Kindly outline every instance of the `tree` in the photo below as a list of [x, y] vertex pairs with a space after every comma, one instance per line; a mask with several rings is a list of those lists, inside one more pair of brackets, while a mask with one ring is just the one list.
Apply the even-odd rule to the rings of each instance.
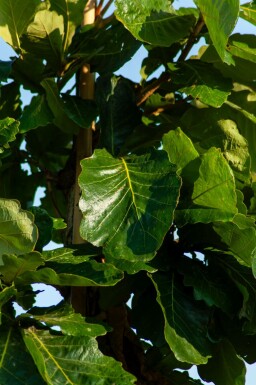
[[[256, 310], [255, 306], [256, 284], [256, 205], [255, 108], [256, 40], [254, 35], [231, 34], [239, 16], [256, 25], [256, 2], [240, 5], [238, 0], [195, 0], [195, 7], [175, 9], [169, 0], [115, 1], [115, 14], [104, 17], [113, 0], [97, 2], [94, 23], [82, 22], [86, 0], [0, 0], [0, 36], [16, 51], [16, 56], [0, 63], [0, 264], [1, 284], [0, 383], [16, 385], [66, 384], [81, 385], [175, 384], [185, 385], [203, 383], [191, 378], [186, 370], [196, 364], [201, 378], [217, 385], [240, 385], [245, 383], [245, 363], [256, 362]], [[137, 84], [114, 73], [127, 62], [143, 45], [148, 53], [141, 67], [141, 83]], [[58, 305], [44, 308], [34, 306], [36, 293], [31, 286], [35, 283], [49, 284], [57, 288], [65, 298]], [[81, 74], [85, 67], [97, 75], [95, 97], [84, 95]], [[40, 207], [30, 207], [39, 185], [46, 188]], [[31, 103], [23, 108], [20, 97], [21, 87], [33, 93]], [[61, 246], [55, 250], [42, 251], [52, 239]], [[24, 313], [17, 317], [13, 306], [14, 302], [23, 307]], [[191, 57], [191, 51], [200, 40], [201, 49]], [[82, 215], [81, 224], [76, 197], [81, 189], [79, 204]], [[93, 155], [83, 153], [83, 148], [93, 148]], [[159, 76], [154, 78], [155, 70], [163, 68]], [[29, 172], [22, 167], [29, 164]]]

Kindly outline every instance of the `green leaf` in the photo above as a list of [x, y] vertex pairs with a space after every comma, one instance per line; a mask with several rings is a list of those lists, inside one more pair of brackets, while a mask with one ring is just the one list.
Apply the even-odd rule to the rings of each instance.
[[34, 206], [30, 208], [30, 210], [33, 214], [35, 218], [35, 223], [38, 229], [39, 235], [36, 246], [36, 250], [41, 251], [42, 251], [42, 248], [50, 242], [52, 238], [53, 225], [53, 221], [51, 217], [49, 215], [46, 210], [45, 210], [40, 207], [39, 207]]
[[75, 35], [71, 46], [69, 50], [72, 59], [83, 59], [90, 63], [93, 72], [97, 72], [101, 75], [105, 75], [116, 71], [132, 58], [141, 45], [141, 42], [135, 39], [131, 33], [117, 20], [111, 20], [111, 24], [107, 23], [105, 27], [98, 28], [96, 27], [89, 29], [81, 29], [80, 33]]
[[75, 313], [72, 307], [63, 302], [60, 304], [51, 308], [37, 308], [35, 307], [29, 311], [29, 314], [21, 315], [20, 318], [23, 319], [27, 317], [32, 317], [38, 321], [47, 325], [51, 327], [59, 327], [62, 333], [66, 335], [75, 336], [82, 336], [95, 337], [106, 334], [110, 329], [110, 328], [99, 324], [87, 322], [83, 316], [79, 313]]
[[48, 0], [48, 9], [52, 12], [56, 12], [57, 14], [62, 16], [64, 24], [63, 48], [63, 52], [65, 53], [70, 45], [76, 30], [76, 28], [80, 26], [85, 5], [84, 0]]
[[157, 2], [150, 0], [151, 1], [143, 0], [139, 2], [133, 0], [126, 4], [125, 8], [122, 0], [115, 0], [116, 9], [115, 13], [118, 20], [122, 22], [127, 29], [139, 40], [158, 46], [169, 47], [174, 43], [180, 41], [190, 34], [191, 29], [194, 25], [196, 20], [194, 14], [182, 15], [176, 14], [169, 3], [165, 0], [161, 0]]
[[31, 21], [38, 7], [43, 5], [39, 0], [0, 0], [0, 7], [1, 11], [0, 18], [0, 36], [9, 44], [15, 49], [18, 50], [20, 49], [20, 36], [25, 33], [28, 25]]
[[233, 87], [231, 80], [223, 77], [219, 71], [210, 64], [204, 63], [197, 60], [190, 60], [179, 64], [178, 69], [173, 71], [174, 82], [179, 84], [179, 91], [192, 96], [193, 98], [198, 99], [203, 103], [216, 108], [220, 107], [227, 99], [230, 94]]
[[80, 97], [63, 94], [62, 99], [64, 102], [63, 107], [67, 116], [71, 120], [78, 126], [82, 128], [87, 128], [91, 127], [92, 122], [96, 119], [98, 112], [96, 104], [90, 100], [84, 100]]
[[43, 255], [45, 258], [45, 267], [35, 272], [27, 272], [18, 278], [17, 283], [22, 284], [41, 282], [47, 284], [65, 286], [109, 286], [114, 285], [123, 278], [123, 273], [110, 263], [99, 263], [94, 260], [90, 260], [91, 256], [99, 255], [99, 251], [92, 250], [77, 252], [75, 250], [63, 248], [59, 248], [50, 252], [44, 252]]
[[24, 133], [32, 129], [35, 129], [40, 126], [45, 126], [53, 121], [53, 114], [50, 109], [46, 101], [46, 95], [35, 95], [31, 100], [30, 104], [26, 106], [23, 112], [22, 116], [20, 120], [20, 133]]
[[46, 60], [51, 69], [55, 73], [61, 70], [63, 55], [63, 46], [64, 24], [63, 16], [56, 13], [56, 11], [49, 11], [47, 8], [36, 13], [34, 20], [27, 28], [27, 33], [22, 36], [22, 48], [27, 52], [29, 52], [40, 58]]
[[[181, 174], [184, 183], [183, 186], [180, 203], [175, 213], [175, 219], [179, 225], [183, 225], [187, 223], [195, 223], [200, 222], [207, 223], [215, 221], [227, 221], [231, 220], [237, 212], [236, 203], [236, 195], [234, 177], [231, 169], [219, 150], [215, 148], [210, 148], [206, 153], [202, 155], [201, 159], [197, 158], [189, 163], [183, 170]], [[171, 149], [171, 141], [170, 146]]]
[[118, 154], [128, 135], [131, 134], [132, 130], [141, 123], [141, 114], [139, 109], [136, 104], [136, 100], [134, 88], [132, 82], [125, 78], [113, 76], [107, 76], [105, 77], [100, 77], [97, 83], [97, 88], [96, 99], [99, 107], [101, 128], [101, 135], [100, 140], [102, 147], [104, 147], [114, 156]]
[[[3, 305], [4, 305], [9, 301], [16, 296], [17, 292], [17, 289], [13, 286], [8, 286], [10, 287], [6, 287], [0, 291], [0, 326], [2, 322], [2, 309]], [[0, 377], [1, 379], [1, 374]]]
[[17, 256], [15, 255], [3, 255], [1, 259], [0, 266], [0, 270], [2, 277], [2, 279], [5, 283], [10, 284], [21, 275], [29, 271], [34, 271], [40, 266], [44, 264], [43, 259], [39, 253], [35, 252], [31, 252], [26, 254]]
[[81, 236], [97, 246], [104, 245], [104, 255], [119, 259], [126, 259], [132, 261], [146, 261], [152, 259], [163, 241], [165, 235], [172, 223], [172, 218], [179, 194], [180, 181], [175, 172], [173, 166], [168, 160], [165, 152], [158, 150], [139, 156], [133, 155], [118, 159], [113, 158], [106, 150], [96, 150], [92, 157], [82, 161], [82, 172], [79, 179], [82, 195], [80, 202], [80, 208], [83, 214], [81, 226]]
[[19, 131], [19, 122], [12, 118], [11, 118], [6, 117], [4, 120], [0, 120], [0, 153], [4, 152], [4, 149], [9, 147], [8, 143], [14, 141], [16, 138], [16, 136]]
[[221, 342], [215, 347], [215, 354], [211, 357], [206, 365], [200, 366], [198, 368], [199, 374], [202, 379], [208, 382], [214, 382], [215, 385], [241, 385], [245, 383], [246, 368], [243, 360], [238, 357], [234, 348], [230, 342], [226, 339]]
[[20, 109], [21, 104], [20, 95], [19, 85], [15, 82], [12, 82], [6, 85], [2, 86], [1, 85], [0, 94], [0, 119], [6, 119], [6, 117], [17, 119], [20, 117], [21, 111], [21, 107]]
[[0, 335], [0, 381], [1, 385], [10, 385], [8, 384], [17, 385], [45, 385], [45, 384], [28, 352], [20, 334], [12, 328], [8, 330], [2, 328]]
[[220, 236], [222, 241], [226, 244], [234, 255], [247, 266], [251, 268], [252, 261], [256, 254], [256, 228], [254, 224], [254, 221], [242, 214], [238, 214], [234, 217], [233, 222], [225, 223], [214, 223], [213, 230]]
[[240, 17], [244, 18], [246, 20], [254, 25], [256, 25], [256, 6], [255, 2], [249, 2], [251, 3], [246, 3], [240, 6]]
[[15, 85], [23, 85], [24, 88], [30, 90], [35, 93], [42, 93], [43, 89], [40, 83], [42, 79], [46, 77], [45, 71], [45, 67], [42, 59], [32, 54], [28, 53], [23, 53], [22, 58], [18, 58], [14, 61], [12, 69], [12, 75], [15, 80]]
[[217, 2], [213, 2], [210, 0], [195, 0], [195, 2], [200, 9], [209, 32], [212, 41], [218, 53], [222, 60], [228, 64], [232, 64], [233, 62], [231, 55], [226, 51], [226, 47], [228, 40], [228, 38], [235, 26], [239, 15], [239, 8], [240, 4], [239, 0], [222, 0]]
[[37, 238], [37, 231], [36, 227], [33, 222], [33, 215], [30, 213], [21, 209], [19, 202], [13, 200], [1, 199], [0, 197], [0, 257], [4, 254], [8, 254], [12, 253], [21, 254], [32, 251], [36, 242]]
[[132, 375], [123, 370], [120, 363], [109, 357], [103, 355], [99, 350], [95, 339], [89, 337], [57, 336], [51, 335], [47, 332], [43, 331], [37, 331], [31, 328], [24, 331], [24, 341], [37, 366], [40, 373], [48, 385], [66, 384], [69, 385], [79, 385], [93, 383], [110, 385], [114, 383], [117, 385], [130, 385], [134, 383], [135, 379]]
[[210, 355], [209, 344], [206, 337], [209, 318], [208, 310], [198, 302], [193, 301], [193, 299], [184, 288], [179, 281], [179, 277], [170, 271], [168, 274], [160, 273], [156, 273], [150, 276], [155, 286], [157, 293], [157, 301], [162, 309], [165, 321], [164, 333], [167, 342], [175, 356], [179, 361], [186, 362], [193, 364], [202, 364], [206, 363]]
[[0, 85], [2, 82], [6, 82], [10, 74], [12, 67], [13, 61], [4, 61], [0, 60]]
[[252, 35], [247, 34], [243, 35], [237, 34], [235, 34], [230, 37], [228, 46], [227, 47], [228, 51], [234, 56], [236, 56], [249, 61], [256, 63], [256, 44], [254, 36]]
[[78, 133], [79, 129], [78, 125], [74, 123], [74, 121], [69, 118], [65, 111], [66, 108], [64, 102], [60, 97], [58, 87], [54, 79], [44, 79], [41, 84], [45, 90], [46, 94], [46, 98], [49, 106], [54, 116], [53, 123], [63, 131], [66, 133]]
[[199, 153], [196, 150], [191, 140], [183, 132], [180, 128], [175, 129], [177, 130], [172, 130], [163, 136], [163, 147], [167, 152], [171, 163], [177, 165], [177, 172], [180, 174], [182, 171], [190, 162], [199, 157]]

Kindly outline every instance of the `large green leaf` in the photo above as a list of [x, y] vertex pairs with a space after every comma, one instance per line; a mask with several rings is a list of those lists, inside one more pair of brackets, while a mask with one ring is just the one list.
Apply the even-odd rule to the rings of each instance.
[[[175, 67], [173, 74], [172, 72], [174, 82], [179, 84], [179, 91], [192, 96], [193, 98], [198, 99], [205, 104], [218, 108], [226, 101], [231, 92], [233, 86], [231, 80], [223, 77], [219, 71], [215, 69], [212, 65], [195, 60], [189, 60], [179, 65], [178, 71]], [[171, 64], [170, 69], [173, 68]]]
[[1, 11], [0, 16], [0, 36], [15, 49], [20, 49], [20, 36], [25, 33], [28, 25], [32, 19], [35, 13], [37, 8], [43, 4], [38, 0], [0, 0], [0, 7]]
[[22, 116], [20, 120], [20, 132], [24, 133], [32, 129], [34, 129], [40, 126], [46, 126], [47, 124], [52, 122], [54, 117], [46, 101], [46, 95], [35, 95], [32, 99], [29, 105], [26, 106], [23, 112]]
[[16, 138], [16, 136], [19, 131], [19, 122], [12, 118], [8, 118], [3, 119], [5, 120], [0, 120], [0, 152], [1, 154], [4, 150], [4, 149], [9, 147], [8, 143], [14, 141]]
[[109, 327], [105, 326], [99, 324], [86, 322], [83, 316], [79, 313], [75, 313], [72, 307], [64, 302], [56, 306], [45, 308], [33, 308], [29, 311], [30, 312], [20, 316], [21, 320], [26, 320], [26, 317], [32, 317], [38, 321], [50, 327], [56, 327], [60, 328], [61, 332], [66, 335], [79, 336], [84, 336], [95, 337], [106, 334], [110, 329]]
[[120, 20], [129, 31], [138, 39], [154, 45], [168, 47], [189, 35], [196, 21], [195, 17], [192, 13], [187, 15], [180, 15], [174, 12], [168, 0], [161, 0], [157, 2], [150, 0], [143, 0], [139, 2], [135, 0], [130, 1], [124, 6], [123, 0], [115, 0], [116, 9], [115, 13], [118, 20]]
[[1, 385], [45, 385], [45, 382], [39, 374], [37, 369], [29, 353], [28, 352], [20, 334], [12, 328], [8, 329], [2, 328], [0, 334], [0, 381]]
[[154, 273], [151, 277], [157, 292], [157, 300], [162, 309], [165, 321], [165, 325], [164, 330], [165, 334], [165, 338], [178, 361], [187, 362], [193, 364], [201, 364], [206, 363], [210, 355], [209, 344], [206, 337], [209, 318], [208, 311], [199, 302], [195, 302], [189, 292], [185, 290], [180, 281], [179, 277], [170, 271], [168, 274], [160, 273]]
[[253, 24], [256, 25], [256, 5], [254, 1], [253, 2], [247, 3], [244, 4], [240, 6], [240, 17], [244, 18], [244, 19]]
[[229, 36], [234, 28], [238, 18], [239, 14], [239, 0], [221, 0], [217, 1], [205, 0], [195, 0], [195, 2], [198, 6], [203, 16], [205, 22], [207, 26], [211, 39], [218, 53], [222, 60], [228, 64], [233, 63], [232, 57], [226, 50], [227, 41]]
[[2, 276], [3, 281], [8, 284], [12, 283], [17, 277], [28, 271], [33, 271], [37, 269], [37, 267], [43, 265], [43, 259], [39, 253], [35, 252], [32, 252], [27, 254], [17, 256], [9, 254], [10, 255], [3, 255], [1, 259], [0, 267], [0, 271]]
[[[228, 221], [232, 219], [237, 212], [236, 203], [237, 200], [236, 195], [234, 177], [232, 171], [225, 160], [220, 151], [215, 148], [211, 148], [200, 158], [196, 157], [196, 152], [193, 145], [186, 136], [179, 129], [176, 134], [170, 133], [164, 137], [164, 147], [168, 153], [169, 157], [174, 164], [177, 164], [178, 168], [184, 167], [181, 173], [183, 181], [183, 186], [181, 190], [181, 199], [175, 214], [175, 219], [179, 225], [183, 225], [186, 223], [193, 223], [200, 222], [207, 223], [218, 220], [223, 221]], [[180, 150], [184, 147], [190, 149], [190, 152], [186, 151], [187, 155], [184, 158], [188, 160], [183, 161]]]
[[53, 251], [43, 253], [45, 260], [45, 267], [35, 272], [26, 272], [17, 278], [17, 284], [32, 283], [41, 282], [47, 284], [65, 286], [109, 286], [114, 285], [123, 278], [123, 273], [110, 263], [99, 263], [92, 259], [90, 261], [90, 256], [95, 256], [95, 250], [86, 252], [77, 253], [75, 250], [63, 248], [60, 248]]
[[59, 71], [61, 71], [61, 66], [63, 58], [63, 49], [64, 27], [64, 23], [63, 16], [56, 13], [56, 11], [49, 11], [47, 8], [36, 13], [34, 21], [29, 25], [27, 29], [27, 33], [22, 37], [22, 48], [27, 52], [32, 53], [38, 57], [44, 59], [54, 72], [54, 74]]
[[241, 385], [245, 383], [246, 368], [243, 360], [237, 355], [235, 350], [231, 343], [227, 340], [224, 340], [215, 347], [215, 354], [211, 357], [206, 365], [200, 366], [198, 368], [199, 374], [202, 379], [208, 382], [212, 381], [216, 385]]
[[32, 251], [36, 242], [37, 238], [37, 231], [36, 227], [33, 222], [33, 215], [30, 213], [21, 209], [19, 202], [13, 200], [1, 199], [0, 197], [0, 257], [4, 254], [8, 254], [12, 253], [21, 254]]
[[24, 341], [37, 366], [40, 373], [48, 385], [82, 385], [86, 384], [111, 385], [114, 383], [117, 385], [130, 385], [134, 383], [135, 379], [132, 375], [123, 370], [120, 363], [109, 357], [105, 356], [99, 351], [96, 340], [90, 337], [56, 336], [52, 335], [44, 331], [37, 331], [32, 328], [24, 331]]
[[104, 254], [119, 259], [127, 259], [132, 261], [152, 259], [156, 251], [160, 247], [164, 237], [172, 223], [173, 212], [176, 206], [179, 194], [180, 181], [175, 172], [173, 166], [168, 160], [166, 153], [160, 150], [156, 150], [141, 156], [133, 155], [118, 159], [113, 158], [106, 150], [96, 150], [92, 157], [82, 161], [82, 172], [79, 179], [82, 195], [80, 202], [80, 206], [83, 216], [80, 232], [83, 238], [98, 246], [104, 245]]
[[141, 123], [141, 114], [136, 104], [136, 100], [134, 88], [132, 82], [125, 78], [113, 76], [108, 76], [104, 77], [100, 77], [97, 83], [97, 88], [96, 99], [99, 107], [101, 130], [101, 145], [107, 149], [114, 156], [118, 154], [127, 137], [133, 130], [137, 126]]

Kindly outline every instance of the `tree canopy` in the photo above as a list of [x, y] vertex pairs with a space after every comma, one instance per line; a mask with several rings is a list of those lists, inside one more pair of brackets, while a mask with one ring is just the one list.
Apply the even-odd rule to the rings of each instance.
[[[86, 0], [0, 0], [0, 37], [14, 49], [14, 55], [0, 64], [0, 385], [190, 385], [211, 382], [217, 385], [244, 385], [246, 376], [246, 364], [256, 363], [256, 151], [256, 35], [232, 33], [239, 17], [256, 26], [256, 1], [241, 5], [239, 0], [194, 0], [194, 7], [179, 8], [170, 0], [101, 0], [96, 3], [94, 23], [82, 23]], [[59, 304], [43, 308], [34, 306], [37, 293], [32, 287], [36, 282], [54, 286], [64, 297]], [[141, 81], [137, 83], [115, 73], [142, 47], [148, 52], [140, 68]], [[86, 65], [96, 76], [94, 97], [83, 97], [81, 74]], [[46, 189], [38, 207], [32, 205], [39, 186]], [[32, 92], [31, 102], [24, 107], [21, 96], [22, 89]], [[192, 379], [188, 371], [195, 364], [201, 380]], [[78, 188], [81, 222], [74, 213], [78, 208], [74, 192]], [[43, 250], [51, 240], [59, 244], [56, 250]], [[79, 295], [84, 303], [84, 311], [75, 305]], [[25, 312], [16, 315], [15, 304], [20, 305]], [[116, 7], [113, 15], [106, 14], [112, 4]], [[92, 154], [83, 153], [83, 147], [92, 148]]]

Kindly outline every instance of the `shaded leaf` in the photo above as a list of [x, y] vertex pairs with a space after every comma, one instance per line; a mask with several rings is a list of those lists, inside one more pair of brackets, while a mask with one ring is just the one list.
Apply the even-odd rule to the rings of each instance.
[[[14, 297], [15, 297], [17, 293], [17, 289], [13, 286], [8, 286], [10, 287], [6, 287], [0, 291], [0, 326], [2, 322], [2, 306], [4, 305], [10, 300]], [[0, 377], [1, 379], [1, 374]]]
[[16, 138], [16, 136], [19, 131], [19, 122], [13, 119], [14, 118], [8, 118], [8, 117], [3, 120], [0, 120], [0, 153], [4, 152], [4, 149], [9, 147], [8, 143], [14, 141]]
[[93, 101], [89, 100], [84, 100], [80, 97], [63, 94], [62, 99], [64, 102], [63, 107], [67, 116], [78, 126], [82, 128], [87, 128], [91, 127], [92, 122], [96, 119], [98, 111], [96, 105]]
[[206, 363], [210, 355], [209, 344], [206, 337], [209, 318], [208, 310], [199, 303], [195, 302], [188, 292], [186, 292], [179, 281], [179, 277], [170, 271], [168, 274], [156, 273], [150, 276], [155, 286], [157, 293], [157, 301], [162, 309], [165, 321], [165, 325], [164, 330], [165, 334], [165, 338], [175, 356], [179, 361], [186, 362], [193, 364], [201, 364]]
[[231, 343], [227, 340], [223, 340], [222, 342], [218, 344], [215, 348], [215, 354], [211, 357], [206, 365], [200, 366], [198, 368], [199, 374], [202, 379], [208, 382], [213, 381], [217, 385], [237, 385], [244, 384], [245, 382], [246, 367], [242, 359], [238, 357]]
[[13, 61], [4, 61], [0, 60], [0, 85], [2, 82], [6, 82], [10, 74], [12, 67]]
[[0, 199], [0, 257], [4, 254], [10, 254], [12, 253], [21, 254], [32, 251], [36, 242], [37, 238], [37, 231], [36, 227], [33, 222], [33, 215], [30, 213], [21, 209], [19, 202], [14, 200]]
[[44, 79], [41, 83], [46, 92], [46, 98], [49, 106], [52, 111], [54, 118], [53, 123], [63, 131], [66, 133], [78, 133], [79, 127], [75, 124], [73, 120], [71, 120], [65, 112], [65, 106], [64, 101], [60, 98], [58, 87], [54, 79]]
[[209, 64], [203, 63], [197, 60], [189, 60], [179, 65], [179, 69], [173, 71], [174, 82], [179, 84], [179, 91], [191, 96], [196, 99], [199, 99], [203, 103], [218, 108], [225, 102], [230, 94], [233, 87], [231, 79], [224, 78], [219, 71]]
[[253, 219], [249, 218], [242, 214], [237, 214], [234, 218], [232, 222], [224, 223], [214, 223], [213, 228], [215, 232], [219, 235], [222, 241], [227, 245], [236, 258], [237, 256], [239, 261], [243, 261], [244, 265], [251, 267], [253, 259], [256, 255], [256, 230]]
[[156, 151], [140, 156], [130, 156], [118, 159], [113, 158], [106, 150], [96, 150], [92, 157], [82, 161], [82, 171], [79, 181], [82, 191], [82, 197], [80, 201], [80, 208], [83, 214], [81, 226], [81, 236], [97, 246], [104, 245], [104, 255], [119, 259], [127, 259], [131, 261], [139, 260], [144, 261], [152, 259], [156, 251], [160, 247], [164, 237], [171, 225], [173, 213], [176, 206], [179, 193], [180, 182], [164, 151]]
[[122, 0], [115, 0], [116, 10], [115, 12], [117, 19], [121, 21], [128, 30], [138, 39], [154, 45], [168, 47], [184, 38], [190, 34], [191, 29], [194, 25], [196, 20], [193, 14], [181, 15], [175, 13], [171, 6], [167, 1], [163, 0], [157, 2], [144, 0], [139, 3], [135, 0], [131, 1], [124, 6]]
[[66, 335], [77, 336], [84, 336], [95, 337], [106, 334], [109, 329], [110, 328], [99, 324], [87, 322], [83, 316], [79, 313], [75, 313], [72, 307], [63, 302], [56, 306], [44, 308], [37, 308], [35, 307], [29, 311], [26, 315], [22, 315], [21, 318], [25, 318], [31, 316], [38, 321], [47, 325], [51, 327], [59, 327], [62, 333]]
[[136, 104], [135, 92], [132, 82], [125, 78], [113, 76], [109, 77], [100, 77], [97, 82], [96, 99], [99, 107], [101, 131], [100, 143], [102, 147], [104, 147], [114, 156], [119, 154], [120, 150], [126, 139], [133, 129], [141, 123], [141, 113]]
[[1, 87], [0, 92], [0, 119], [6, 119], [6, 117], [17, 119], [18, 119], [21, 113], [21, 107], [20, 109], [21, 104], [20, 95], [19, 85], [15, 82], [12, 82]]
[[39, 236], [36, 245], [36, 250], [41, 251], [42, 251], [42, 248], [50, 242], [52, 237], [53, 225], [53, 221], [51, 217], [49, 215], [46, 210], [45, 210], [40, 207], [39, 207], [34, 206], [30, 208], [30, 210], [33, 214], [35, 218], [35, 223], [38, 229]]
[[28, 25], [31, 21], [38, 7], [43, 5], [39, 0], [1, 0], [0, 3], [1, 12], [0, 15], [0, 36], [15, 49], [18, 50], [20, 49], [20, 36], [25, 32]]
[[120, 363], [109, 357], [103, 355], [99, 350], [95, 339], [88, 337], [55, 336], [43, 331], [37, 331], [31, 328], [24, 331], [24, 341], [37, 366], [40, 373], [48, 385], [73, 384], [81, 385], [87, 383], [93, 383], [110, 385], [114, 383], [117, 385], [129, 385], [134, 383], [135, 379], [132, 375], [123, 370]]
[[40, 254], [36, 252], [32, 252], [26, 254], [17, 256], [15, 255], [3, 255], [0, 266], [0, 272], [2, 276], [2, 280], [6, 283], [10, 284], [12, 282], [18, 277], [26, 272], [36, 270], [39, 266], [43, 265], [43, 260]]
[[32, 129], [34, 129], [40, 126], [45, 126], [49, 123], [53, 121], [53, 114], [50, 109], [46, 101], [45, 95], [37, 95], [32, 98], [30, 104], [25, 107], [22, 115], [20, 121], [20, 132], [24, 133]]
[[44, 252], [43, 255], [45, 258], [45, 267], [35, 272], [28, 272], [19, 277], [17, 283], [21, 284], [26, 283], [32, 283], [41, 282], [47, 284], [65, 286], [107, 286], [114, 285], [123, 278], [123, 273], [113, 265], [108, 263], [99, 263], [89, 257], [99, 255], [100, 251], [91, 250], [78, 252], [75, 250], [63, 248], [60, 248], [49, 252]]
[[228, 64], [232, 64], [233, 62], [231, 55], [226, 51], [226, 47], [228, 40], [228, 38], [234, 28], [238, 18], [239, 14], [239, 0], [224, 0], [216, 2], [201, 0], [195, 0], [195, 2], [200, 9], [209, 32], [212, 41], [218, 53], [222, 60]]
[[37, 369], [29, 353], [28, 352], [20, 334], [12, 328], [7, 330], [2, 328], [0, 335], [0, 379], [1, 385], [10, 385], [8, 384], [17, 385], [46, 385], [42, 378], [39, 374]]

